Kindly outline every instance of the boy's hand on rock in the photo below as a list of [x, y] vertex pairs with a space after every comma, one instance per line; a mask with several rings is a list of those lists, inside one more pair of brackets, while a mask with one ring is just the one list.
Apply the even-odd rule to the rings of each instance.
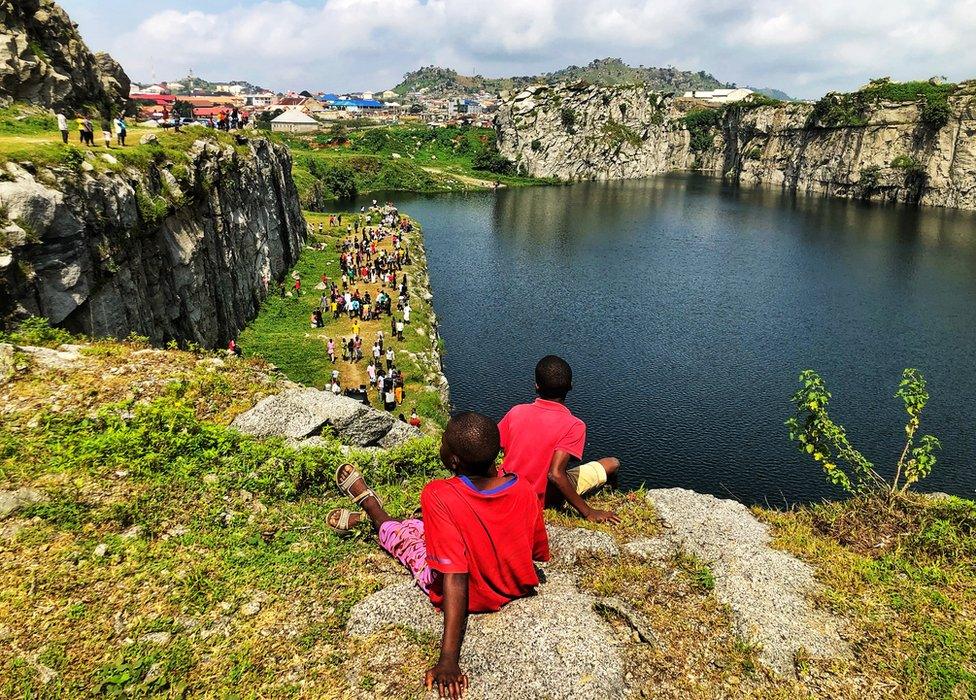
[[596, 509], [592, 509], [587, 513], [586, 518], [587, 521], [595, 523], [603, 523], [620, 524], [621, 521], [619, 517], [615, 512]]
[[462, 673], [458, 664], [450, 662], [440, 662], [425, 673], [425, 685], [428, 690], [437, 689], [440, 698], [450, 698], [455, 699], [462, 698], [469, 685], [468, 677]]

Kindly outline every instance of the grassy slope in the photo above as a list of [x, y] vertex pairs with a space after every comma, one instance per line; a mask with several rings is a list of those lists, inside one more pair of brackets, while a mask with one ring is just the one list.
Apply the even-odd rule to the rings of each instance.
[[[195, 140], [207, 137], [236, 148], [243, 154], [247, 148], [236, 143], [231, 135], [198, 126], [185, 128], [181, 133], [132, 126], [127, 131], [127, 147], [113, 146], [106, 150], [101, 139], [100, 125], [96, 124], [96, 148], [81, 147], [75, 120], [69, 120], [69, 144], [63, 144], [54, 118], [50, 113], [21, 105], [0, 109], [0, 168], [8, 161], [27, 161], [37, 165], [55, 165], [77, 167], [85, 159], [98, 170], [121, 170], [127, 167], [145, 168], [151, 162], [161, 163], [172, 162], [178, 167], [187, 161], [187, 152]], [[157, 142], [144, 145], [139, 143], [140, 137], [151, 132], [157, 136]], [[99, 156], [108, 153], [119, 162], [112, 164]]]
[[813, 565], [826, 591], [823, 603], [852, 621], [857, 670], [881, 687], [889, 687], [905, 698], [976, 698], [976, 502], [955, 498], [934, 500], [915, 496], [891, 506], [865, 500], [819, 505], [787, 513], [765, 511], [758, 514], [772, 524], [776, 545]]
[[498, 174], [476, 169], [473, 164], [476, 154], [494, 139], [493, 130], [470, 127], [432, 127], [425, 125], [404, 125], [335, 131], [315, 137], [287, 138], [295, 159], [294, 177], [305, 200], [316, 179], [317, 168], [346, 167], [354, 174], [357, 192], [364, 193], [380, 190], [393, 190], [423, 192], [443, 192], [488, 189], [497, 181], [506, 187], [550, 183], [546, 180]]
[[[381, 320], [361, 323], [365, 360], [355, 365], [341, 361], [340, 340], [351, 335], [352, 320], [344, 316], [335, 321], [326, 313], [326, 326], [321, 329], [310, 328], [309, 316], [319, 303], [321, 292], [314, 288], [323, 273], [335, 281], [341, 277], [336, 244], [345, 235], [345, 226], [352, 223], [352, 217], [344, 215], [342, 227], [329, 228], [328, 215], [307, 213], [306, 218], [317, 233], [319, 222], [324, 223], [326, 251], [305, 249], [296, 267], [303, 281], [303, 295], [284, 298], [274, 293], [266, 300], [258, 316], [241, 335], [240, 342], [246, 354], [261, 356], [278, 366], [289, 378], [304, 384], [323, 388], [334, 367], [329, 361], [326, 350], [327, 338], [336, 340], [342, 387], [368, 383], [365, 370], [377, 329], [383, 331], [389, 345], [391, 341], [389, 319], [384, 316]], [[413, 408], [425, 419], [443, 425], [447, 414], [438, 392], [428, 388], [423, 367], [407, 353], [429, 353], [431, 341], [428, 336], [417, 334], [417, 328], [429, 332], [431, 327], [431, 310], [429, 304], [420, 298], [415, 283], [416, 265], [406, 268], [411, 295], [411, 323], [405, 327], [404, 342], [392, 341], [397, 357], [396, 362], [406, 379], [404, 404], [398, 409], [408, 415]], [[406, 240], [416, 264], [421, 246], [419, 225]], [[379, 290], [379, 285], [358, 285], [362, 291], [369, 289], [374, 300]], [[374, 391], [369, 391], [374, 407], [383, 407]]]

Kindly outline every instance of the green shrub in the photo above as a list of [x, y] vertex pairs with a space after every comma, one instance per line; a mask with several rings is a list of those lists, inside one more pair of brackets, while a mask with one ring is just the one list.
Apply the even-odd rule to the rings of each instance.
[[10, 333], [0, 333], [0, 340], [16, 344], [54, 348], [67, 343], [71, 343], [74, 339], [70, 333], [62, 329], [51, 326], [47, 318], [36, 316], [32, 316], [25, 319]]
[[891, 498], [904, 494], [913, 484], [923, 479], [930, 473], [936, 462], [935, 451], [940, 448], [940, 441], [932, 435], [922, 435], [916, 442], [916, 434], [920, 425], [920, 417], [929, 399], [925, 380], [917, 370], [909, 368], [904, 370], [896, 395], [903, 403], [908, 419], [905, 429], [906, 441], [896, 466], [893, 479], [889, 482], [876, 471], [874, 465], [850, 443], [844, 427], [834, 422], [828, 414], [827, 409], [831, 395], [821, 377], [813, 370], [806, 370], [800, 374], [801, 387], [792, 398], [796, 413], [786, 423], [791, 441], [796, 442], [799, 450], [821, 464], [829, 481], [851, 493], [881, 493]]
[[575, 111], [569, 107], [562, 107], [560, 110], [560, 118], [563, 128], [569, 131], [573, 130], [577, 122], [577, 116]]
[[630, 127], [610, 119], [610, 120], [602, 125], [601, 129], [605, 138], [612, 146], [617, 147], [625, 143], [635, 147], [640, 147], [643, 143], [643, 139]]
[[686, 129], [690, 132], [691, 138], [690, 147], [692, 152], [699, 153], [709, 150], [714, 142], [714, 131], [721, 123], [722, 110], [703, 108], [689, 111], [681, 120]]
[[867, 111], [881, 102], [894, 102], [898, 103], [921, 102], [920, 118], [923, 125], [932, 130], [938, 130], [945, 126], [952, 114], [947, 101], [959, 87], [953, 83], [935, 84], [928, 81], [893, 82], [887, 79], [880, 79], [871, 82], [867, 87], [854, 93], [840, 94], [831, 93], [818, 100], [807, 119], [808, 128], [854, 127], [867, 124]]
[[491, 141], [483, 146], [473, 159], [472, 165], [475, 170], [481, 170], [497, 174], [508, 175], [513, 174], [514, 170], [514, 165], [510, 160], [501, 155], [495, 142]]

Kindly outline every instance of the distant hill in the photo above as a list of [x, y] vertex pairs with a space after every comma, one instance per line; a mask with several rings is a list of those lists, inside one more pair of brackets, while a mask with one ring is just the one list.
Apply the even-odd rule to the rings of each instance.
[[177, 83], [183, 85], [182, 89], [174, 90], [174, 94], [181, 95], [190, 95], [194, 91], [198, 91], [209, 94], [215, 92], [218, 85], [236, 85], [241, 86], [246, 94], [252, 94], [265, 92], [265, 89], [261, 87], [244, 80], [215, 81], [211, 81], [195, 76], [188, 76], [177, 80], [167, 81], [169, 83]]
[[474, 94], [481, 92], [496, 93], [510, 89], [519, 89], [531, 84], [584, 81], [601, 85], [628, 84], [645, 84], [654, 89], [664, 91], [675, 91], [712, 89], [730, 86], [706, 72], [683, 71], [673, 67], [661, 68], [628, 65], [618, 58], [596, 59], [586, 66], [570, 66], [560, 70], [533, 76], [517, 76], [506, 78], [486, 78], [482, 76], [465, 76], [452, 69], [429, 66], [407, 73], [402, 81], [391, 90], [402, 96], [412, 92], [424, 91], [430, 95], [447, 97]]
[[747, 88], [771, 98], [783, 101], [792, 101], [795, 99], [783, 91], [774, 88], [764, 87], [757, 87], [747, 86]]

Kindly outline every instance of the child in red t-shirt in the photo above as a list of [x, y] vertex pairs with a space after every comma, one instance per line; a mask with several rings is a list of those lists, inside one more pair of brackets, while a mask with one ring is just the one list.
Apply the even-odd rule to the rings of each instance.
[[601, 487], [621, 466], [616, 458], [606, 457], [569, 468], [570, 459], [582, 459], [586, 438], [586, 427], [583, 421], [573, 415], [565, 403], [572, 386], [572, 369], [566, 361], [554, 354], [540, 359], [535, 369], [535, 387], [539, 398], [534, 402], [513, 407], [498, 424], [504, 453], [503, 470], [520, 476], [532, 486], [541, 502], [553, 506], [568, 503], [590, 522], [620, 523], [617, 513], [593, 508], [587, 504], [584, 495]]
[[494, 612], [512, 600], [533, 594], [539, 581], [533, 561], [548, 561], [550, 555], [541, 506], [533, 490], [519, 476], [499, 473], [494, 465], [500, 450], [500, 436], [495, 422], [477, 413], [461, 413], [449, 422], [442, 437], [440, 458], [455, 477], [431, 481], [421, 493], [422, 519], [397, 520], [390, 517], [353, 465], [342, 465], [335, 476], [339, 487], [364, 509], [365, 515], [342, 509], [333, 510], [326, 519], [331, 528], [347, 532], [367, 516], [378, 530], [380, 545], [410, 570], [419, 586], [445, 615], [439, 662], [425, 674], [427, 688], [437, 688], [442, 697], [460, 697], [469, 682], [458, 666], [468, 613]]

